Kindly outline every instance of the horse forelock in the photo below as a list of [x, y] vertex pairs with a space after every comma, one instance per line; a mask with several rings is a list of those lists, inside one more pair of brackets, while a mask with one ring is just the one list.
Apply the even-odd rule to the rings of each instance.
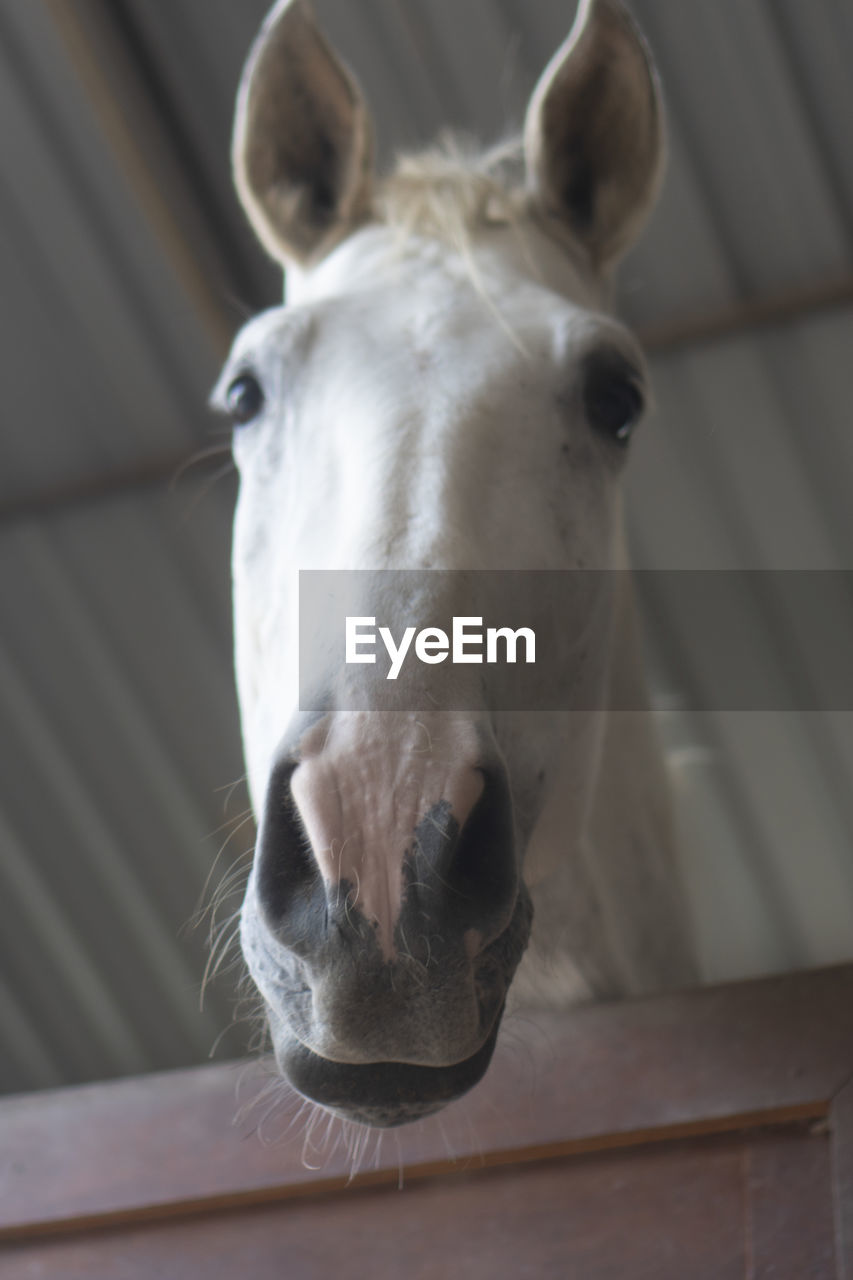
[[396, 232], [401, 244], [413, 235], [437, 240], [468, 258], [478, 235], [499, 228], [511, 228], [523, 243], [525, 230], [532, 225], [558, 244], [560, 249], [586, 277], [592, 264], [587, 253], [564, 222], [548, 216], [531, 195], [526, 173], [522, 141], [514, 137], [484, 151], [461, 136], [446, 131], [428, 150], [398, 156], [394, 170], [379, 184], [374, 195], [372, 212], [375, 219]]
[[374, 213], [377, 218], [403, 235], [420, 234], [435, 237], [458, 248], [468, 243], [477, 230], [491, 226], [519, 225], [525, 215], [527, 203], [523, 180], [523, 158], [520, 141], [513, 140], [483, 152], [456, 135], [445, 133], [435, 146], [418, 153], [399, 156], [393, 171], [379, 186], [374, 199]]
[[[465, 263], [473, 285], [504, 329], [505, 322], [496, 312], [477, 265], [477, 248], [491, 241], [490, 233], [510, 232], [521, 259], [523, 272], [534, 280], [554, 279], [553, 270], [543, 268], [537, 241], [550, 242], [571, 280], [566, 295], [590, 302], [604, 283], [589, 256], [564, 223], [549, 216], [530, 195], [521, 139], [512, 138], [484, 151], [460, 135], [445, 132], [430, 149], [399, 156], [391, 173], [375, 188], [371, 219], [391, 232], [394, 250], [404, 255], [411, 240], [433, 241], [448, 248]], [[509, 334], [515, 346], [520, 345], [515, 335]]]

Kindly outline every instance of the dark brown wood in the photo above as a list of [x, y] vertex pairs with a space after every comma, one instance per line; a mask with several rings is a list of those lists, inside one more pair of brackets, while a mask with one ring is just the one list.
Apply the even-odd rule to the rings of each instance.
[[[497, 1165], [793, 1121], [824, 1119], [853, 1070], [853, 965], [647, 1000], [509, 1020], [498, 1059], [479, 1088], [436, 1118], [368, 1142], [357, 1181], [396, 1184], [402, 1165], [408, 1181], [488, 1165]], [[4, 1168], [0, 1210], [0, 1240], [240, 1207], [334, 1190], [345, 1185], [353, 1166], [336, 1128], [322, 1120], [306, 1144], [303, 1118], [286, 1131], [299, 1105], [275, 1093], [235, 1120], [239, 1101], [256, 1097], [264, 1085], [256, 1067], [225, 1065], [0, 1101], [0, 1147]]]
[[433, 1280], [458, 1275], [470, 1280], [512, 1280], [525, 1276], [546, 1280], [789, 1280], [834, 1280], [828, 1138], [786, 1127], [775, 1132], [708, 1138], [569, 1158], [421, 1182], [405, 1189], [357, 1190], [230, 1213], [30, 1243], [9, 1249], [3, 1261], [3, 1280], [34, 1280], [61, 1275], [68, 1280], [142, 1280], [153, 1275], [228, 1280], [247, 1273], [254, 1280], [326, 1280], [328, 1276], [365, 1277], [375, 1280]]
[[[834, 1099], [828, 1122], [828, 1128], [832, 1138], [833, 1152], [833, 1173], [836, 1232], [836, 1247], [840, 1265], [839, 1274], [842, 1280], [853, 1280], [853, 1080]], [[853, 1009], [846, 1015], [853, 1019]]]
[[834, 1231], [830, 1140], [824, 1124], [809, 1127], [808, 1137], [794, 1143], [786, 1132], [766, 1132], [761, 1141], [744, 1146], [744, 1232], [748, 1266], [744, 1273], [751, 1280], [780, 1280], [783, 1275], [803, 1279], [837, 1276]]

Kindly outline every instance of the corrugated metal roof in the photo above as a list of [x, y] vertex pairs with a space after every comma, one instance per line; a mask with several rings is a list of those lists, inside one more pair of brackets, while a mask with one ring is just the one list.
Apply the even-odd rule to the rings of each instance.
[[[230, 189], [226, 158], [234, 91], [243, 57], [266, 7], [266, 0], [174, 0], [167, 6], [136, 0], [8, 0], [0, 13], [0, 249], [4, 422], [0, 498], [0, 708], [4, 760], [0, 815], [0, 1089], [21, 1089], [187, 1063], [204, 1057], [229, 1019], [228, 985], [215, 986], [199, 1014], [204, 932], [186, 929], [218, 849], [247, 802], [228, 788], [243, 774], [231, 677], [228, 548], [233, 479], [214, 476], [225, 455], [168, 485], [182, 458], [225, 441], [203, 408], [227, 330], [278, 294], [277, 276], [254, 247]], [[853, 11], [848, 0], [742, 0], [637, 0], [635, 9], [657, 55], [670, 112], [671, 166], [662, 204], [620, 277], [619, 310], [650, 337], [658, 411], [638, 440], [630, 484], [630, 521], [637, 563], [661, 568], [852, 568], [853, 165], [848, 138], [853, 111]], [[662, 729], [679, 765], [694, 913], [709, 976], [724, 977], [853, 957], [853, 713], [689, 711], [690, 665], [664, 615], [651, 616], [650, 646], [662, 683]], [[570, 26], [572, 5], [547, 0], [316, 0], [327, 34], [359, 74], [378, 121], [383, 156], [451, 124], [492, 140], [517, 124], [536, 75]], [[757, 644], [796, 644], [797, 622], [756, 599], [752, 622]], [[238, 1053], [245, 1042], [238, 1028], [218, 1050]], [[229, 846], [236, 853], [252, 843], [245, 827]]]

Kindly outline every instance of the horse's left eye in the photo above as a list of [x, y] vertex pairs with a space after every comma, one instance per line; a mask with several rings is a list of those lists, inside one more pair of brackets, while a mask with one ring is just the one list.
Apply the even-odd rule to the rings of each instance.
[[644, 396], [636, 372], [628, 362], [618, 357], [594, 362], [586, 371], [583, 395], [585, 411], [590, 424], [595, 430], [621, 444], [626, 444], [642, 416], [644, 409]]
[[228, 412], [237, 425], [246, 425], [257, 417], [263, 408], [265, 400], [264, 392], [256, 378], [251, 374], [246, 373], [235, 379], [228, 388], [225, 398]]

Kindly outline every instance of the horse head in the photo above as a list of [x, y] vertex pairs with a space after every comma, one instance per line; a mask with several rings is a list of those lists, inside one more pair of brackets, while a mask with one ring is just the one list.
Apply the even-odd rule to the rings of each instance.
[[[233, 157], [237, 189], [258, 238], [287, 270], [287, 304], [253, 319], [238, 336], [214, 398], [235, 420], [234, 452], [240, 474], [233, 561], [237, 676], [249, 780], [260, 831], [242, 915], [241, 946], [263, 998], [279, 1068], [299, 1091], [338, 1114], [369, 1124], [392, 1126], [435, 1110], [476, 1083], [489, 1063], [508, 992], [531, 935], [533, 885], [588, 843], [596, 790], [609, 763], [606, 718], [588, 695], [573, 714], [505, 710], [498, 671], [465, 664], [454, 670], [455, 707], [431, 708], [427, 667], [399, 678], [413, 698], [408, 710], [352, 703], [360, 672], [324, 662], [323, 636], [317, 638], [320, 695], [312, 709], [299, 711], [299, 570], [360, 570], [362, 609], [396, 635], [469, 610], [453, 571], [607, 569], [625, 566], [620, 491], [629, 440], [646, 400], [644, 363], [634, 338], [606, 310], [610, 270], [640, 229], [658, 191], [664, 147], [658, 85], [644, 43], [618, 0], [582, 0], [574, 28], [545, 71], [529, 103], [522, 142], [474, 157], [447, 148], [404, 160], [383, 180], [374, 174], [371, 122], [359, 88], [318, 31], [306, 0], [282, 0], [272, 10], [248, 59], [237, 105]], [[613, 677], [636, 679], [630, 603], [606, 573], [557, 627], [565, 687], [596, 692]], [[577, 916], [580, 985], [593, 992], [626, 987], [596, 955], [588, 872], [576, 871], [562, 929]], [[386, 589], [385, 570], [415, 571], [416, 586], [402, 594]], [[659, 780], [655, 759], [634, 769]]]

